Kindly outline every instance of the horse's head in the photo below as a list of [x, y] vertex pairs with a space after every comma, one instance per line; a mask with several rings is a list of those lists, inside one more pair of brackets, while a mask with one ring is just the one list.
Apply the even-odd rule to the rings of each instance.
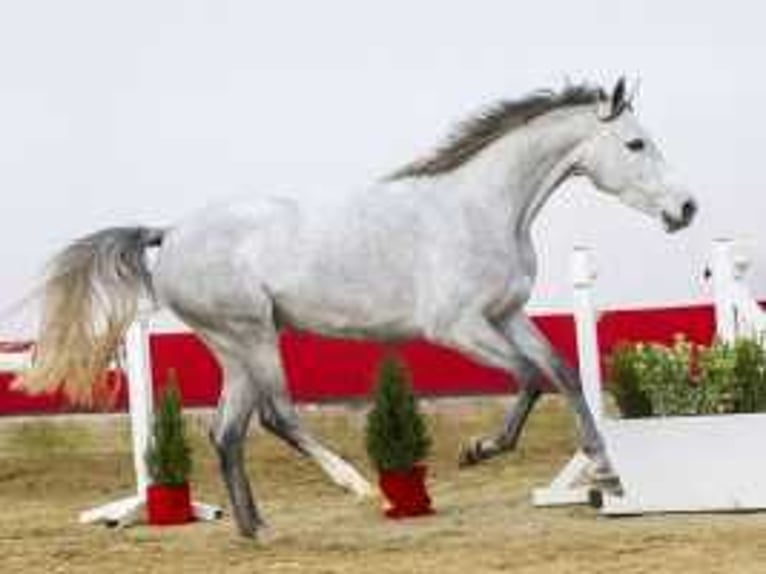
[[610, 97], [606, 97], [595, 107], [598, 118], [598, 127], [591, 137], [584, 142], [578, 151], [576, 161], [576, 172], [588, 176], [596, 187], [619, 198], [622, 202], [661, 220], [668, 232], [674, 232], [689, 225], [697, 210], [697, 204], [692, 196], [670, 180], [667, 167], [658, 148], [639, 123], [633, 111], [630, 98], [626, 97], [625, 80], [620, 78]]

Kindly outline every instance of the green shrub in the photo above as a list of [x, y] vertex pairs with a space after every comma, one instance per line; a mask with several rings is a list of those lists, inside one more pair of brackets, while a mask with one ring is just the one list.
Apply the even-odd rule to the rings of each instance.
[[627, 418], [651, 416], [691, 415], [742, 412], [766, 412], [766, 353], [760, 341], [751, 339], [739, 339], [733, 344], [717, 341], [709, 347], [696, 346], [679, 336], [672, 346], [639, 343], [619, 345], [609, 358], [608, 367], [609, 387], [623, 416]]
[[733, 397], [734, 407], [737, 412], [766, 412], [766, 355], [762, 341], [751, 339], [738, 339], [734, 346], [735, 361], [734, 376], [738, 383], [735, 387]]
[[630, 345], [622, 343], [617, 347], [610, 357], [610, 388], [618, 408], [624, 417], [629, 418], [653, 416], [651, 400], [646, 391], [646, 387], [642, 382], [642, 366], [645, 361], [642, 356], [644, 351], [643, 347]]
[[378, 371], [373, 406], [367, 417], [365, 433], [367, 452], [374, 465], [380, 470], [407, 470], [425, 458], [429, 452], [431, 443], [423, 417], [419, 410], [405, 366], [393, 356], [387, 356], [383, 361]]
[[696, 378], [695, 390], [698, 397], [696, 410], [686, 414], [708, 414], [742, 412], [737, 410], [733, 399], [741, 382], [736, 376], [736, 362], [735, 346], [721, 341], [717, 341], [708, 348], [700, 348], [698, 359], [698, 374]]
[[171, 370], [168, 380], [164, 386], [155, 410], [152, 431], [146, 455], [146, 461], [153, 484], [171, 486], [181, 485], [187, 482], [191, 469], [191, 454], [185, 432], [185, 426], [182, 413], [181, 399], [175, 372]]

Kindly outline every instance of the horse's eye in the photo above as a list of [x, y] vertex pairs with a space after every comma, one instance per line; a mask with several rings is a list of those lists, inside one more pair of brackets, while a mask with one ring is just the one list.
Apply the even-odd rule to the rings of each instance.
[[625, 144], [628, 149], [634, 152], [639, 152], [645, 150], [645, 143], [643, 139], [633, 139]]

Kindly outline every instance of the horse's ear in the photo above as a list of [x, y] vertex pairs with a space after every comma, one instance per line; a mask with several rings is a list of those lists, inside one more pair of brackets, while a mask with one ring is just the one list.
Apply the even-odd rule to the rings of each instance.
[[630, 106], [630, 102], [626, 98], [626, 82], [624, 77], [620, 77], [613, 90], [609, 100], [603, 103], [599, 116], [603, 122], [607, 122], [613, 120], [619, 116], [626, 108]]
[[624, 76], [619, 78], [612, 93], [611, 104], [611, 117], [617, 117], [623, 109], [625, 105], [626, 83]]

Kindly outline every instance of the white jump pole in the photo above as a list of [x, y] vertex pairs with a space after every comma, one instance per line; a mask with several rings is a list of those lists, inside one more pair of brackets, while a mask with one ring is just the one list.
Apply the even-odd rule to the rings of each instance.
[[717, 334], [722, 340], [731, 341], [736, 337], [736, 307], [731, 300], [731, 287], [734, 280], [733, 267], [730, 260], [731, 250], [731, 242], [727, 239], [716, 239], [713, 244], [711, 267], [714, 299], [714, 308]]
[[580, 379], [584, 396], [598, 429], [601, 430], [603, 415], [602, 384], [597, 329], [597, 314], [593, 305], [591, 293], [597, 276], [596, 268], [589, 250], [583, 247], [575, 247], [571, 259], [571, 274], [573, 286], [573, 300]]
[[[80, 523], [104, 523], [109, 526], [126, 526], [140, 521], [144, 514], [147, 486], [151, 483], [145, 458], [145, 454], [149, 445], [153, 414], [150, 351], [149, 337], [150, 329], [150, 316], [141, 312], [124, 337], [124, 362], [128, 385], [129, 412], [136, 483], [136, 491], [134, 495], [82, 512], [79, 517]], [[221, 517], [223, 512], [220, 508], [194, 501], [193, 506], [193, 515], [198, 520], [210, 521]]]
[[[601, 394], [601, 378], [598, 349], [596, 315], [592, 302], [591, 291], [596, 278], [596, 270], [588, 248], [576, 247], [573, 251], [570, 261], [570, 273], [573, 289], [573, 307], [576, 331], [580, 378], [584, 397], [598, 429], [601, 430], [603, 408]], [[580, 449], [570, 460], [547, 487], [534, 489], [532, 496], [534, 506], [558, 506], [588, 503], [592, 489], [588, 472], [591, 461]]]
[[712, 274], [717, 336], [724, 341], [732, 341], [739, 336], [762, 337], [766, 331], [766, 315], [752, 296], [745, 282], [745, 276], [750, 264], [749, 259], [733, 240], [725, 239], [716, 239], [713, 244], [712, 265]]
[[[152, 401], [151, 374], [148, 337], [149, 329], [149, 317], [143, 313], [129, 328], [124, 339], [121, 351], [128, 385], [129, 411], [136, 482], [136, 490], [135, 495], [85, 511], [80, 514], [80, 522], [85, 523], [102, 522], [113, 526], [135, 522], [141, 517], [146, 496], [146, 489], [150, 481], [144, 455], [148, 446], [152, 417]], [[4, 372], [19, 372], [31, 367], [33, 351], [29, 350], [21, 352], [12, 352], [0, 353], [0, 369]]]
[[150, 480], [146, 460], [142, 454], [146, 452], [149, 446], [151, 428], [153, 420], [153, 394], [151, 382], [151, 374], [149, 330], [149, 318], [145, 315], [140, 315], [127, 331], [125, 338], [125, 369], [128, 382], [128, 394], [134, 464], [136, 479], [137, 495], [144, 499]]
[[152, 400], [151, 377], [148, 348], [148, 317], [142, 313], [129, 328], [124, 338], [123, 359], [128, 385], [129, 410], [136, 485], [136, 493], [132, 496], [90, 509], [81, 513], [79, 519], [82, 524], [102, 522], [109, 526], [127, 525], [138, 521], [141, 517], [144, 508], [149, 477], [144, 454], [149, 443], [149, 437], [152, 421]]

